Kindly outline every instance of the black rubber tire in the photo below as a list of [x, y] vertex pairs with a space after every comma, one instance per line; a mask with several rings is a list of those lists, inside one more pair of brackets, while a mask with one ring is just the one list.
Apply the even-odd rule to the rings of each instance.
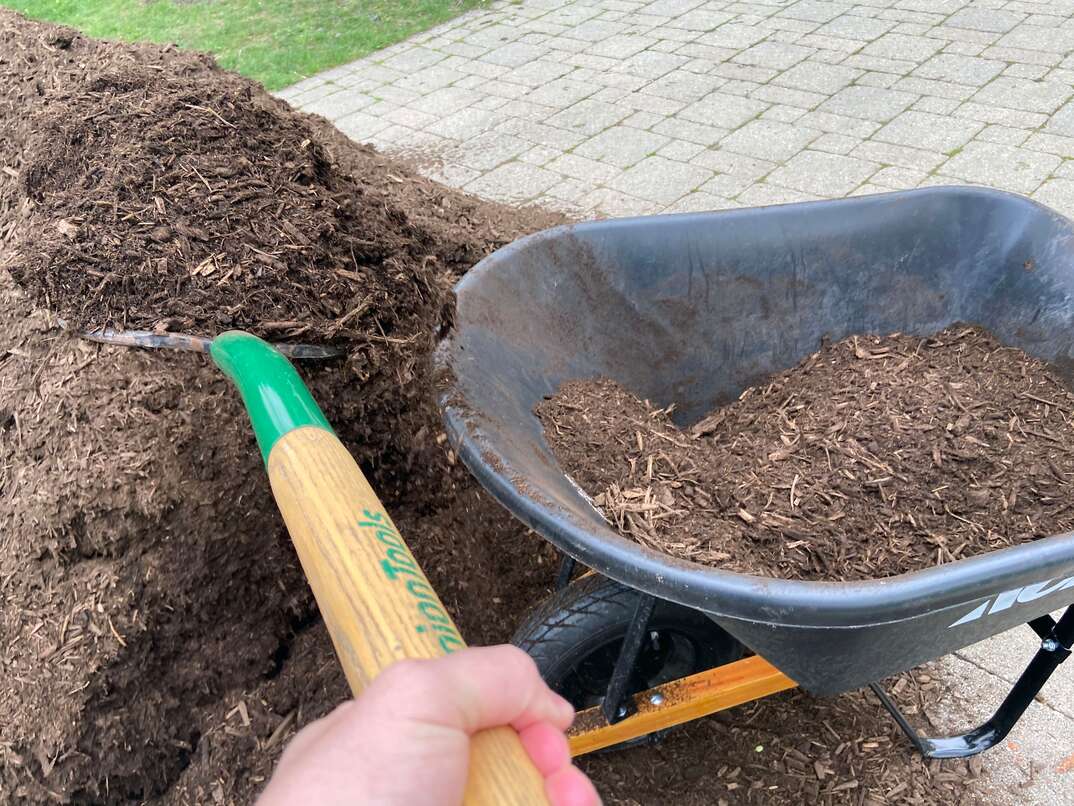
[[[610, 678], [618, 652], [631, 620], [640, 594], [636, 590], [596, 574], [590, 574], [573, 582], [536, 607], [526, 618], [512, 638], [512, 642], [533, 657], [546, 683], [580, 709], [597, 704], [602, 693], [601, 682]], [[649, 626], [652, 644], [639, 662], [640, 668], [631, 681], [630, 694], [668, 681], [740, 659], [744, 652], [743, 646], [701, 612], [663, 600], [657, 600]]]

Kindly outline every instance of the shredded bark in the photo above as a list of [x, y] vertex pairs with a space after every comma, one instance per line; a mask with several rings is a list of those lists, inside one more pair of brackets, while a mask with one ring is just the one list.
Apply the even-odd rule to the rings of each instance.
[[537, 408], [551, 446], [567, 472], [588, 491], [613, 525], [639, 542], [680, 557], [741, 572], [793, 579], [852, 580], [885, 577], [938, 565], [1070, 530], [1074, 525], [1074, 508], [1069, 485], [1074, 473], [1074, 396], [1049, 367], [976, 327], [957, 325], [928, 338], [897, 334], [881, 337], [856, 336], [821, 348], [796, 367], [742, 393], [739, 399], [683, 430], [673, 423], [673, 408], [657, 409], [607, 380], [571, 382]]

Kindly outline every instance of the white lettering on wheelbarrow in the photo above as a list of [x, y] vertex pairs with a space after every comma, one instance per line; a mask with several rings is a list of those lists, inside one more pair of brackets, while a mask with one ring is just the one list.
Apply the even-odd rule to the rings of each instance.
[[979, 619], [986, 614], [991, 615], [1008, 609], [1014, 605], [1028, 603], [1062, 590], [1074, 588], [1074, 576], [1059, 580], [1047, 580], [1003, 592], [991, 599], [987, 600], [949, 626], [956, 627]]

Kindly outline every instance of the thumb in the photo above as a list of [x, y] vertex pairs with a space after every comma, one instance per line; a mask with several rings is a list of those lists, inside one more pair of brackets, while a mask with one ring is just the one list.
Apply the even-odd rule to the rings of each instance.
[[436, 725], [472, 734], [486, 728], [509, 725], [520, 731], [535, 723], [544, 722], [563, 730], [570, 726], [574, 713], [572, 706], [544, 683], [533, 660], [521, 650], [509, 644], [490, 647], [476, 647], [433, 660], [400, 662], [390, 667], [371, 684], [360, 698], [366, 707], [393, 717]]

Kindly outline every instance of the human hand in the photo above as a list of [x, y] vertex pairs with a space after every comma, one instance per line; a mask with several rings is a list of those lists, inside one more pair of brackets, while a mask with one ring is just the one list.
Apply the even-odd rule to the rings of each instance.
[[331, 714], [306, 726], [291, 741], [256, 806], [342, 806], [347, 803], [368, 806], [456, 806], [462, 802], [469, 764], [470, 737], [481, 729], [512, 725], [545, 783], [546, 794], [552, 806], [599, 806], [600, 799], [588, 778], [571, 763], [565, 731], [574, 717], [572, 706], [545, 686], [531, 658], [513, 646], [503, 645], [484, 648], [471, 648], [433, 660], [399, 662], [388, 668], [356, 699], [340, 705]]

